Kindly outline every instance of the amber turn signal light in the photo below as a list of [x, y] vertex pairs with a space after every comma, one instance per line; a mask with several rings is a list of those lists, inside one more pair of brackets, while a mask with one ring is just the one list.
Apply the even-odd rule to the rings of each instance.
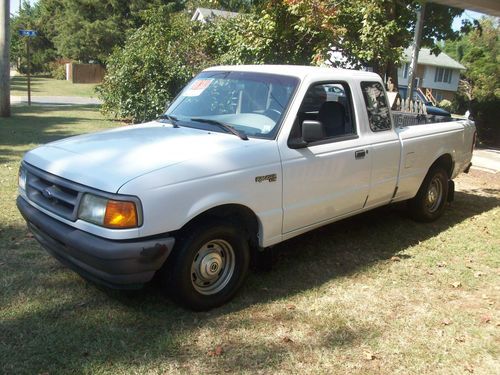
[[103, 224], [105, 227], [112, 228], [118, 228], [122, 229], [129, 228], [133, 228], [138, 226], [137, 214], [136, 205], [132, 202], [124, 201], [120, 201], [108, 200], [106, 207], [106, 211]]

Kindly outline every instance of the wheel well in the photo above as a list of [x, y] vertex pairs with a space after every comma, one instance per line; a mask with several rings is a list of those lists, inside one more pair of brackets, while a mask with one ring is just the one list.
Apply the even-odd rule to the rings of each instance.
[[199, 222], [214, 218], [226, 220], [229, 220], [234, 223], [238, 223], [245, 232], [247, 233], [249, 242], [252, 248], [257, 248], [259, 245], [258, 241], [259, 225], [258, 218], [252, 210], [245, 206], [237, 204], [227, 204], [215, 207], [204, 212], [192, 219], [181, 228], [182, 230]]
[[448, 178], [451, 178], [453, 172], [454, 164], [454, 163], [450, 154], [445, 154], [441, 156], [432, 164], [430, 170], [436, 167], [438, 167], [443, 168], [446, 172], [448, 176]]

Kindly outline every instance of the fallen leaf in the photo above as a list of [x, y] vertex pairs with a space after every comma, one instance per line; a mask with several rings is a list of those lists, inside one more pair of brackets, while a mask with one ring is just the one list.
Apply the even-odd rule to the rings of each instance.
[[296, 306], [292, 304], [289, 304], [285, 307], [289, 310], [293, 310], [296, 309]]
[[283, 336], [282, 342], [287, 343], [293, 343], [293, 341], [290, 337], [286, 336], [284, 338]]
[[401, 261], [401, 258], [397, 256], [394, 256], [389, 259], [392, 261], [397, 262]]
[[461, 285], [461, 282], [455, 282], [451, 284], [454, 288], [457, 288], [461, 287], [462, 283]]
[[448, 319], [444, 318], [446, 319], [443, 319], [441, 323], [444, 325], [447, 325], [445, 326], [452, 324], [452, 321]]
[[465, 363], [464, 369], [470, 373], [473, 373], [474, 372], [474, 368], [471, 366], [473, 365], [471, 365], [467, 363], [466, 365]]
[[210, 356], [221, 356], [223, 353], [223, 349], [221, 345], [217, 345], [213, 351], [209, 351], [208, 354]]
[[374, 353], [368, 352], [363, 353], [365, 354], [365, 359], [368, 360], [372, 360], [376, 359], [376, 357]]
[[481, 323], [486, 324], [492, 321], [490, 320], [492, 319], [490, 315], [483, 315], [480, 320], [481, 320]]

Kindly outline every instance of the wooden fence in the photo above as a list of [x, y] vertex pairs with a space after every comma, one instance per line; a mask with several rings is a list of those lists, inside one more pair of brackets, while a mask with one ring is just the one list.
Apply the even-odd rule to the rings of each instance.
[[102, 83], [105, 73], [105, 68], [98, 64], [84, 64], [70, 63], [66, 65], [66, 74], [67, 80], [69, 80], [73, 83]]

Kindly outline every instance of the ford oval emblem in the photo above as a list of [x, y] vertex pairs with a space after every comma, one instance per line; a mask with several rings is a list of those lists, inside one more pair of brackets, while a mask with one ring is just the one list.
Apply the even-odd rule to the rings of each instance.
[[54, 196], [53, 195], [50, 189], [51, 188], [46, 188], [42, 190], [42, 194], [45, 198], [50, 199]]

